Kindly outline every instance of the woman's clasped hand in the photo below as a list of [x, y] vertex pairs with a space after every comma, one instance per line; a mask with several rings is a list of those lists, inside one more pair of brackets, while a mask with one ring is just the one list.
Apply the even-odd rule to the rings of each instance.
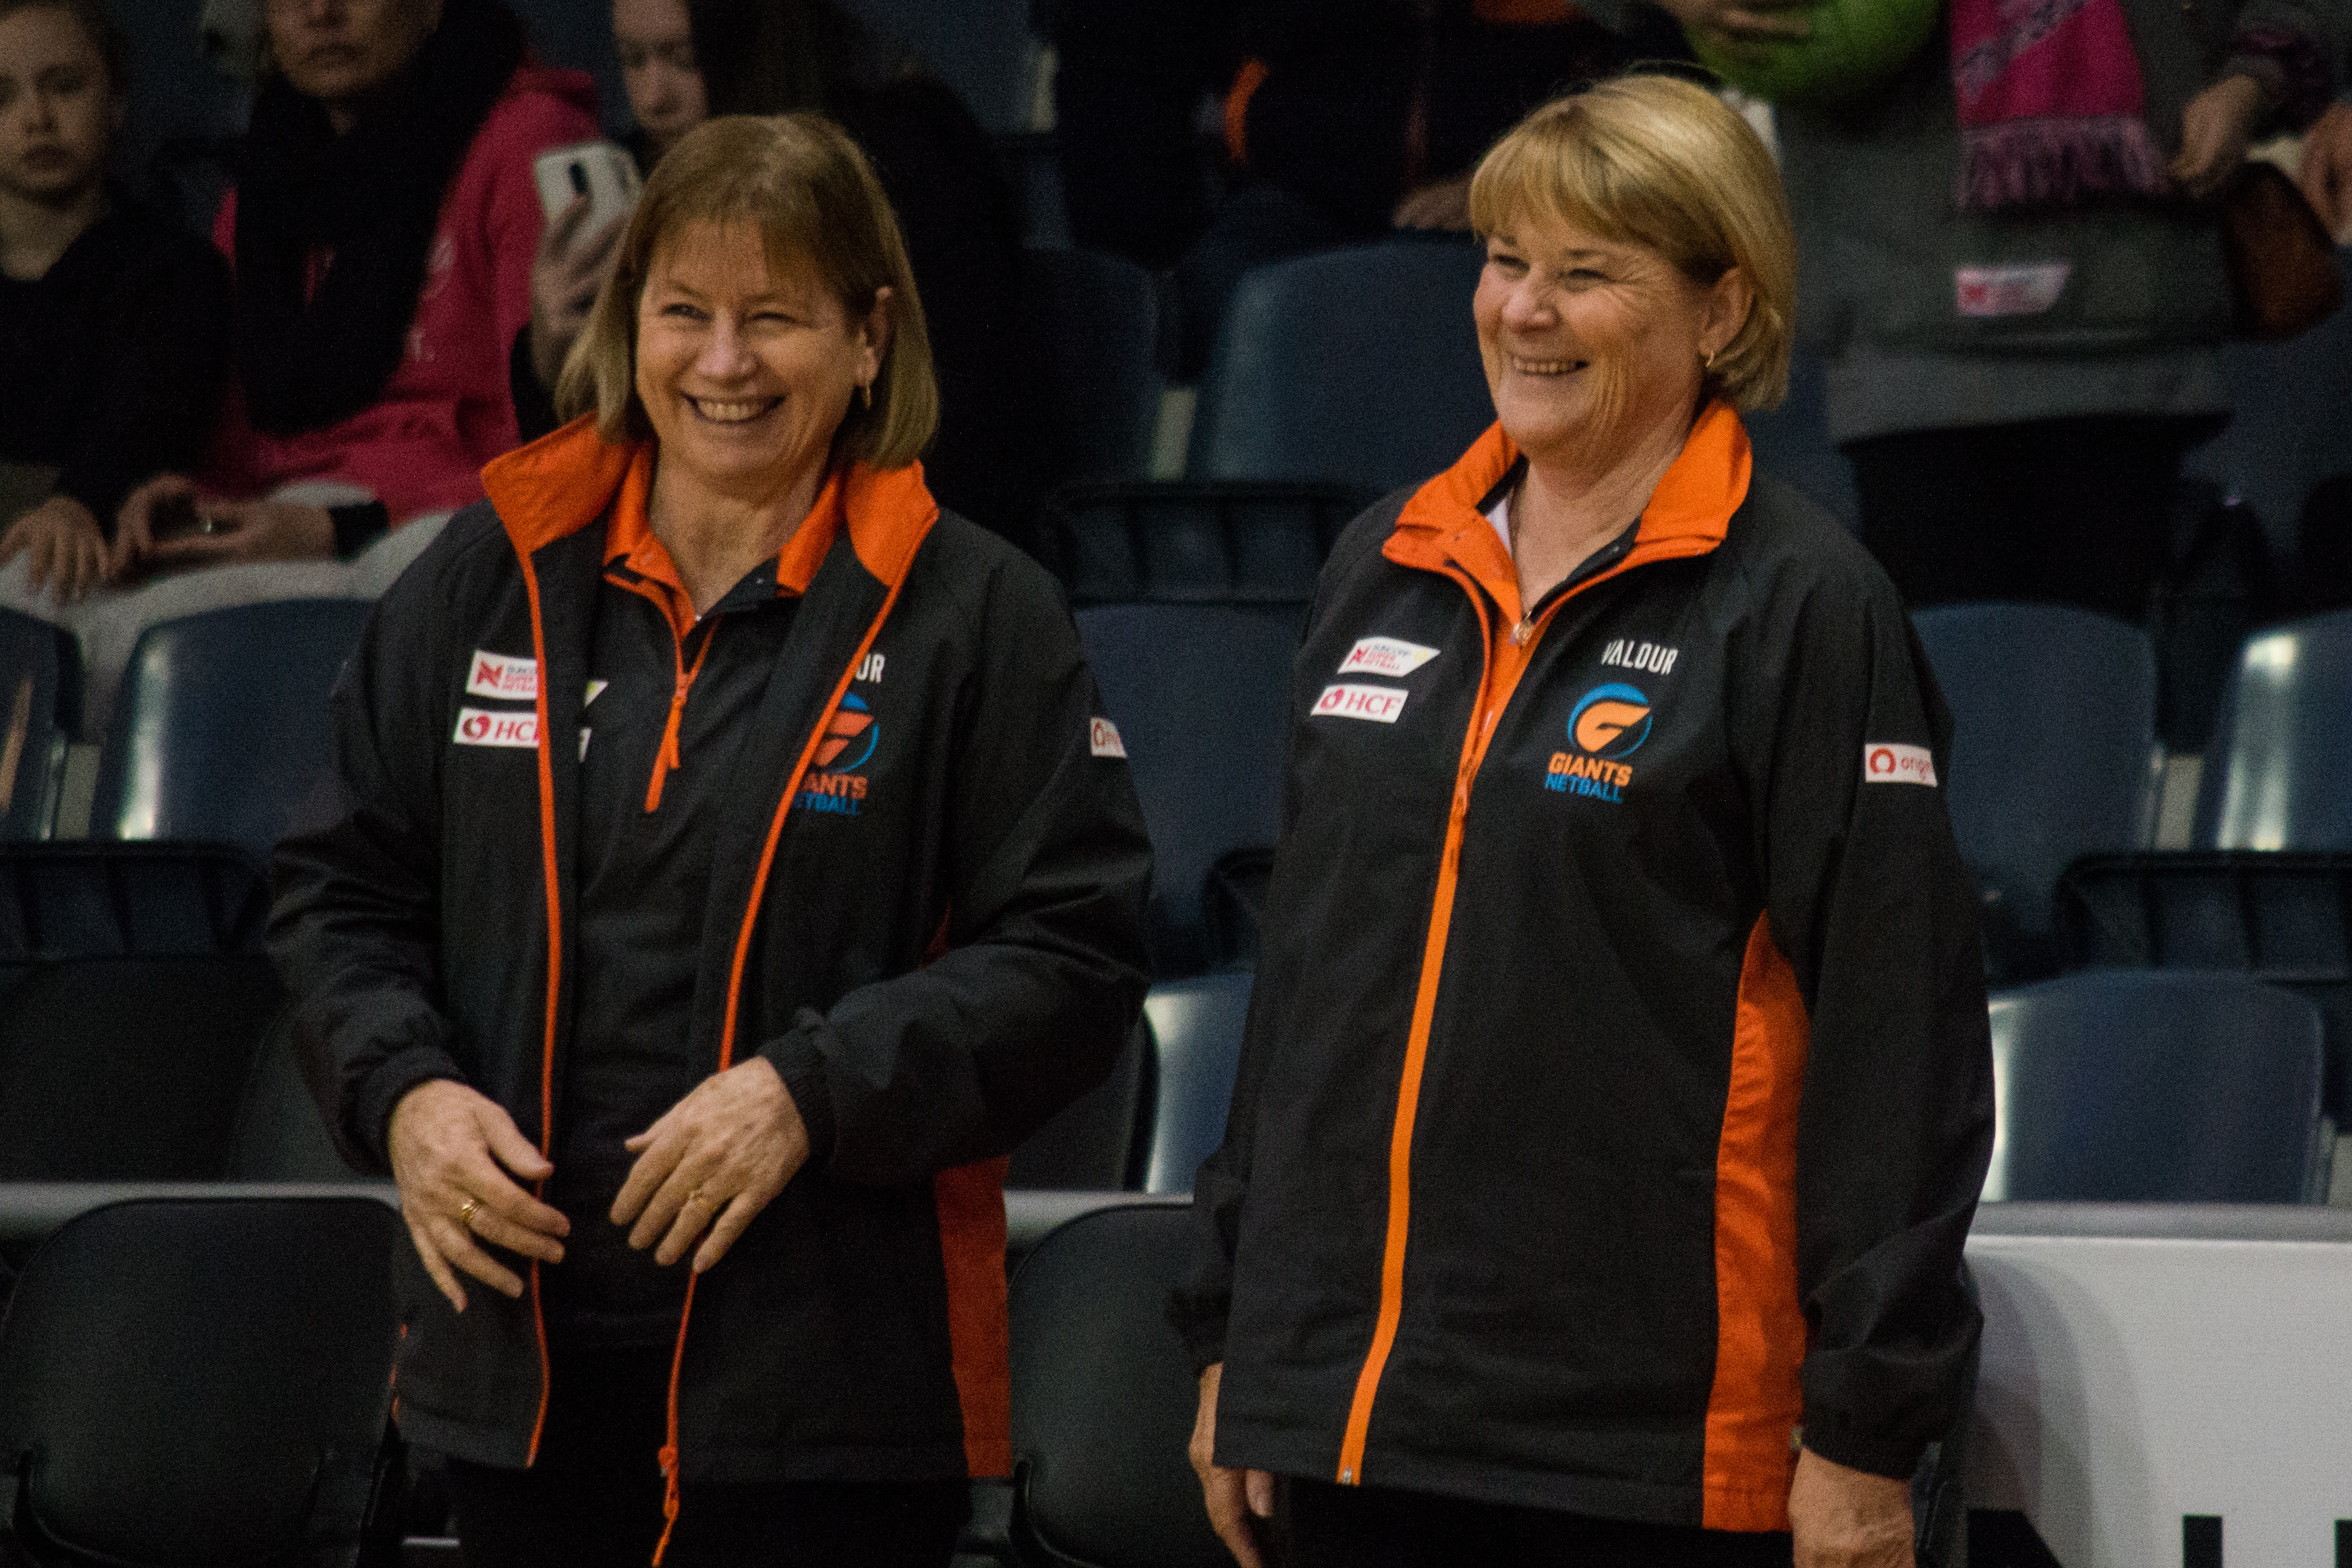
[[[512, 1298], [520, 1296], [525, 1281], [485, 1246], [551, 1265], [562, 1263], [571, 1221], [520, 1185], [543, 1183], [554, 1167], [496, 1102], [453, 1080], [432, 1080], [404, 1095], [390, 1124], [390, 1152], [405, 1221], [427, 1271], [455, 1310], [467, 1310], [459, 1270]], [[773, 1066], [757, 1056], [709, 1078], [625, 1146], [637, 1158], [608, 1217], [613, 1224], [630, 1228], [629, 1245], [673, 1266], [703, 1237], [691, 1265], [698, 1274], [711, 1268], [807, 1160], [811, 1145], [802, 1117]]]

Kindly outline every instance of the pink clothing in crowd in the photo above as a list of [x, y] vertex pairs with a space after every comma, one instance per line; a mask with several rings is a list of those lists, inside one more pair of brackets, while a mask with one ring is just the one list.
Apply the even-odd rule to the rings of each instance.
[[[365, 488], [384, 504], [395, 527], [417, 515], [449, 510], [482, 497], [481, 465], [520, 444], [509, 382], [509, 350], [530, 319], [530, 270], [544, 223], [533, 175], [533, 160], [546, 150], [598, 138], [593, 83], [585, 74], [524, 63], [477, 131], [444, 203], [404, 360], [375, 404], [329, 428], [280, 437], [256, 431], [246, 417], [241, 389], [233, 374], [217, 430], [200, 480], [208, 492], [237, 498], [260, 497], [298, 481], [336, 481]], [[215, 221], [215, 243], [234, 266], [236, 198], [232, 191]]]

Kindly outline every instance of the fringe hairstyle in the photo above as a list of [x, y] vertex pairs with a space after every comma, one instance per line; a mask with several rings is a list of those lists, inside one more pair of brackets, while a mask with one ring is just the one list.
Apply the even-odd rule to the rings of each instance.
[[1697, 286], [1710, 287], [1735, 267], [1744, 274], [1755, 295], [1747, 319], [1705, 375], [1706, 395], [1720, 395], [1743, 411], [1775, 406], [1786, 394], [1795, 309], [1796, 246], [1785, 196], [1772, 157], [1748, 122], [1714, 95], [1691, 83], [1662, 75], [1636, 75], [1605, 81], [1536, 110], [1487, 152], [1474, 176], [1470, 194], [1471, 225], [1482, 235], [1498, 232], [1529, 211], [1543, 212], [1611, 240], [1651, 246]]
[[707, 121], [684, 137], [656, 164], [581, 336], [568, 355], [555, 391], [556, 411], [567, 420], [593, 412], [606, 441], [648, 440], [653, 431], [635, 388], [636, 316], [658, 250], [688, 225], [747, 223], [761, 232], [772, 270], [809, 266], [854, 321], [867, 317], [887, 287], [892, 330], [869, 405], [854, 399], [832, 443], [835, 463], [862, 461], [882, 469], [903, 467], [918, 458], [938, 426], [939, 397], [924, 318], [902, 236], [887, 198], [864, 154], [841, 129], [812, 113], [775, 117], [724, 116]]

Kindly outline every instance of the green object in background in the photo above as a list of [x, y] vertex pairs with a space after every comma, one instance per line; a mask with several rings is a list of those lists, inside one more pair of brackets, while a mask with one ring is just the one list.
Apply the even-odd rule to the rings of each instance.
[[1698, 58], [1731, 86], [1769, 102], [1801, 107], [1825, 107], [1863, 96], [1887, 81], [1909, 63], [1932, 35], [1942, 11], [1942, 0], [1823, 0], [1801, 13], [1812, 29], [1808, 37], [1759, 45], [1754, 51], [1732, 54], [1694, 32], [1688, 36]]

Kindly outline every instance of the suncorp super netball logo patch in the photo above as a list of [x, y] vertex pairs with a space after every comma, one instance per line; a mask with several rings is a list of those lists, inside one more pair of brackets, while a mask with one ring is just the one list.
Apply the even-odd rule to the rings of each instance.
[[845, 695], [830, 721], [795, 803], [803, 810], [839, 815], [856, 816], [867, 792], [868, 780], [856, 772], [871, 758], [878, 742], [879, 724], [866, 700], [853, 694]]
[[1641, 690], [1624, 684], [1608, 684], [1589, 691], [1572, 708], [1565, 728], [1574, 750], [1553, 753], [1545, 782], [1548, 789], [1622, 803], [1623, 789], [1631, 784], [1633, 771], [1621, 760], [1639, 748], [1650, 734], [1654, 715], [1651, 702]]

